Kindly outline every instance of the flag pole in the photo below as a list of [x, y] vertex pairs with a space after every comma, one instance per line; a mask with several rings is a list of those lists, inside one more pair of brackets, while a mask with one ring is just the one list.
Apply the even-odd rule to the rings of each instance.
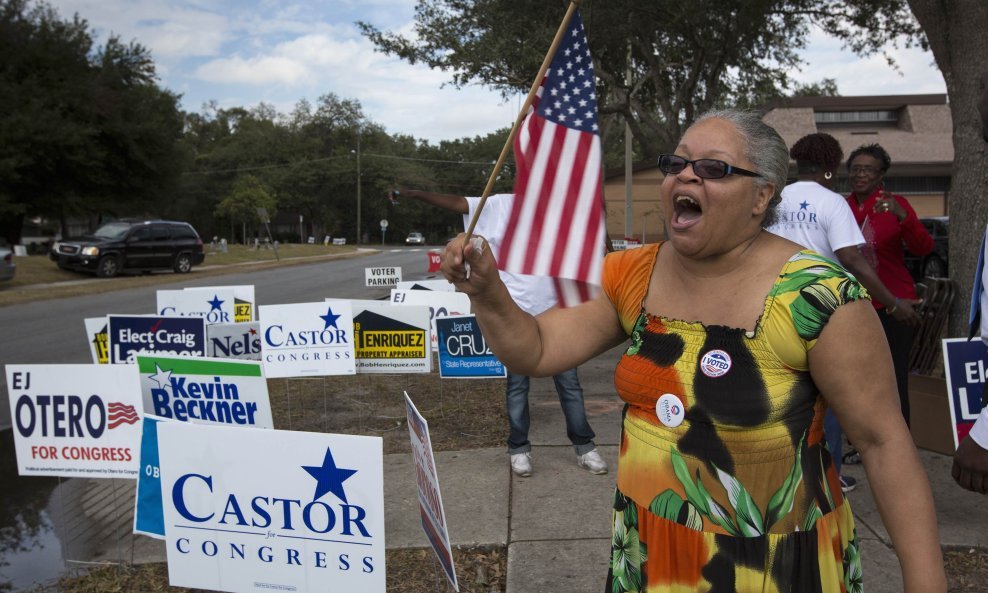
[[527, 97], [518, 114], [513, 126], [491, 173], [476, 210], [467, 229], [464, 241], [464, 248], [471, 237], [482, 210], [491, 191], [497, 176], [501, 170], [520, 126], [533, 102], [539, 88], [572, 17], [579, 5], [578, 0], [571, 0], [567, 10], [551, 44]]

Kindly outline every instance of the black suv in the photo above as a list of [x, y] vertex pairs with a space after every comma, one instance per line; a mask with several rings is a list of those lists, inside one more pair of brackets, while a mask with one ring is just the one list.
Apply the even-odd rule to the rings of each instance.
[[202, 241], [192, 226], [184, 222], [162, 221], [132, 221], [120, 220], [104, 224], [89, 235], [57, 241], [52, 247], [49, 256], [60, 268], [91, 272], [100, 277], [111, 278], [124, 270], [147, 271], [158, 269], [172, 269], [178, 273], [188, 273], [194, 265], [202, 264], [205, 257]]

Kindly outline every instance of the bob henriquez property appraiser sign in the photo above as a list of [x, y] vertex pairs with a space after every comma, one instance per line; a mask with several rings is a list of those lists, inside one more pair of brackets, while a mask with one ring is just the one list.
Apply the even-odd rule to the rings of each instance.
[[138, 474], [142, 410], [138, 377], [131, 366], [58, 364], [54, 365], [6, 365], [6, 376], [19, 475], [80, 477], [136, 478]]
[[176, 422], [159, 422], [157, 429], [169, 582], [174, 586], [236, 592], [338, 592], [384, 593], [386, 568], [383, 481], [383, 441], [376, 437], [210, 426]]
[[375, 301], [373, 305], [352, 304], [354, 313], [354, 331], [356, 360], [358, 373], [430, 373], [432, 359], [430, 333], [429, 308], [424, 306], [394, 307], [385, 302]]

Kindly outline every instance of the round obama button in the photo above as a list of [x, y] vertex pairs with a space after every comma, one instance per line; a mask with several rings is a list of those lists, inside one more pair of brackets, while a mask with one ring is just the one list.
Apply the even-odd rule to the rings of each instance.
[[656, 403], [656, 415], [662, 424], [668, 427], [673, 428], [677, 427], [684, 421], [685, 410], [681, 399], [677, 396], [670, 393], [666, 393], [659, 398]]

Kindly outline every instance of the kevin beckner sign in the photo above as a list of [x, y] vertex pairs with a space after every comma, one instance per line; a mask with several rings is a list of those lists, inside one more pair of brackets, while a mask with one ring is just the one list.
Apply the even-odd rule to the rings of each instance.
[[370, 287], [395, 287], [402, 279], [401, 267], [377, 267], [375, 268], [365, 268], [365, 286]]

